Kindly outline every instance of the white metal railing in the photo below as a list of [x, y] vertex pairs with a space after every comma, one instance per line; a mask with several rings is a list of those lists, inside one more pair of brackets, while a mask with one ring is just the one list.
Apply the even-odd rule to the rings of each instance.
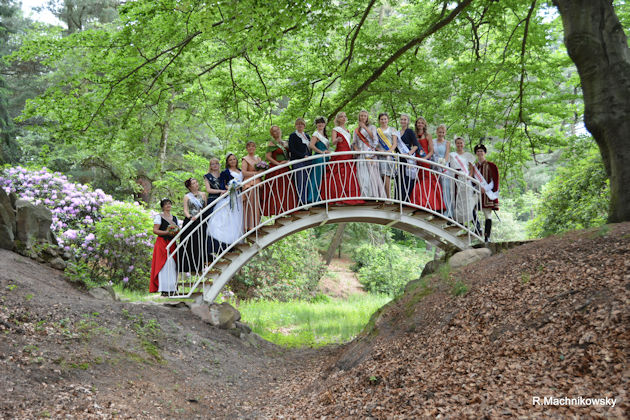
[[[170, 297], [188, 297], [201, 286], [205, 288], [208, 276], [229, 262], [223, 257], [244, 241], [257, 242], [265, 227], [274, 225], [275, 220], [314, 206], [324, 207], [326, 212], [333, 206], [380, 202], [398, 205], [399, 212], [411, 213], [415, 210], [421, 210], [443, 220], [445, 226], [456, 226], [464, 234], [469, 245], [476, 239], [483, 240], [474, 227], [473, 211], [480, 198], [480, 189], [478, 180], [438, 163], [415, 157], [393, 153], [364, 151], [347, 151], [313, 156], [276, 166], [245, 180], [237, 191], [225, 193], [207, 205], [202, 211], [197, 221], [188, 223], [174, 238], [176, 247], [168, 252], [168, 259], [175, 259], [177, 283], [177, 290], [169, 293]], [[232, 243], [220, 242], [208, 234], [208, 226], [229, 211], [238, 213], [240, 208], [242, 221], [250, 223], [239, 232], [232, 232], [235, 239]], [[386, 166], [391, 173], [391, 185], [384, 185], [380, 173], [380, 165]]]

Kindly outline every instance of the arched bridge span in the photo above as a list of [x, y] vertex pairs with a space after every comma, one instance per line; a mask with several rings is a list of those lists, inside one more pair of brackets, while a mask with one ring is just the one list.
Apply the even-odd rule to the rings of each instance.
[[[471, 247], [473, 241], [482, 239], [475, 231], [472, 221], [473, 208], [479, 199], [479, 184], [476, 179], [440, 164], [399, 154], [354, 152], [331, 153], [327, 162], [315, 156], [276, 167], [261, 173], [243, 183], [234, 183], [229, 192], [210, 203], [201, 214], [198, 223], [182, 230], [174, 239], [177, 245], [169, 252], [168, 261], [176, 267], [177, 291], [171, 292], [170, 297], [190, 297], [193, 293], [201, 291], [208, 302], [213, 301], [230, 279], [252, 258], [263, 249], [296, 232], [328, 223], [357, 222], [385, 225], [409, 232], [441, 248], [465, 249]], [[208, 225], [224, 219], [227, 211], [248, 221], [252, 225], [232, 234], [235, 239], [232, 243], [220, 242], [213, 237]], [[383, 188], [375, 184], [383, 181], [375, 177], [367, 181], [361, 171], [372, 165], [370, 169], [378, 171], [378, 155], [391, 157], [389, 164], [394, 175], [385, 197]], [[447, 203], [441, 188], [446, 185], [450, 190], [451, 202]], [[303, 187], [309, 189], [310, 194], [304, 192]], [[301, 186], [299, 180], [307, 180]]]

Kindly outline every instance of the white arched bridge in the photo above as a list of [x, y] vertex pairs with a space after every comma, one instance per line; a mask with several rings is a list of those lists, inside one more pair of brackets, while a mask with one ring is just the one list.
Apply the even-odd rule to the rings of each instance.
[[[237, 185], [233, 184], [228, 192], [207, 205], [201, 213], [197, 223], [190, 223], [182, 229], [174, 239], [176, 246], [170, 250], [167, 258], [174, 261], [177, 268], [177, 291], [169, 293], [171, 297], [183, 298], [202, 291], [206, 302], [213, 301], [231, 278], [259, 251], [296, 232], [328, 223], [357, 222], [371, 223], [394, 227], [422, 238], [440, 248], [468, 249], [476, 241], [483, 241], [483, 237], [475, 228], [473, 213], [480, 198], [480, 182], [466, 173], [432, 161], [400, 154], [351, 151], [316, 155], [271, 168]], [[225, 243], [211, 236], [210, 223], [222, 223], [226, 212], [231, 212], [233, 217], [240, 217], [246, 221], [242, 227], [237, 224], [221, 227], [225, 231], [232, 232], [233, 243]], [[378, 174], [381, 167], [391, 174], [388, 186]]]

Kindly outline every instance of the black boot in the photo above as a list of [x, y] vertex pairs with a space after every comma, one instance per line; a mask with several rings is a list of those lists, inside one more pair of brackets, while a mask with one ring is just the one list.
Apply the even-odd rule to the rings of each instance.
[[484, 232], [485, 242], [487, 243], [489, 242], [492, 226], [492, 220], [490, 219], [486, 219], [485, 222], [485, 228]]

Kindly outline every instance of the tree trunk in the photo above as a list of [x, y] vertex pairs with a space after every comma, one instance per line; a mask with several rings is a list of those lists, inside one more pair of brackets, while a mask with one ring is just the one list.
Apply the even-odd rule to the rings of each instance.
[[566, 45], [569, 55], [575, 64], [579, 73], [584, 99], [584, 119], [586, 127], [592, 134], [599, 147], [610, 181], [610, 201], [608, 222], [630, 221], [630, 141], [630, 51], [625, 34], [610, 0], [554, 0], [562, 18]]
[[337, 225], [337, 229], [332, 241], [331, 245], [327, 251], [325, 261], [326, 265], [329, 265], [333, 257], [336, 250], [340, 246], [345, 228], [347, 223], [340, 223]]

